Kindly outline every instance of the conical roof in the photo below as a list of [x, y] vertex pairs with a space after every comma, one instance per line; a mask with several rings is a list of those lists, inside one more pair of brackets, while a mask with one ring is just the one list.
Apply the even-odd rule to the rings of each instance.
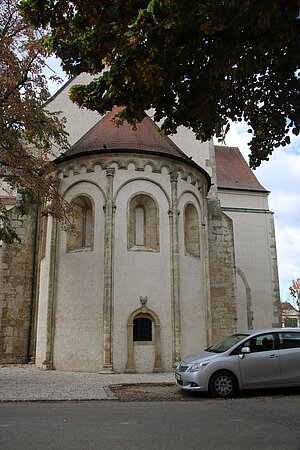
[[112, 150], [142, 151], [173, 156], [182, 159], [189, 161], [188, 156], [183, 152], [167, 137], [158, 132], [158, 128], [154, 121], [147, 115], [135, 128], [125, 121], [123, 125], [117, 126], [113, 121], [115, 114], [123, 108], [121, 107], [114, 107], [112, 111], [108, 113], [101, 119], [80, 139], [66, 152], [56, 160], [67, 159], [84, 154], [99, 152], [104, 153], [109, 152]]

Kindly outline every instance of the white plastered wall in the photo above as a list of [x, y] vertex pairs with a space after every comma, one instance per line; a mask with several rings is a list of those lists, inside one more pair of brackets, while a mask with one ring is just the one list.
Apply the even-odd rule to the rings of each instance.
[[[160, 321], [162, 365], [165, 372], [172, 369], [172, 333], [170, 226], [169, 214], [171, 193], [170, 176], [166, 166], [173, 166], [171, 161], [162, 164], [161, 173], [153, 173], [151, 167], [145, 162], [144, 170], [135, 170], [134, 164], [130, 163], [127, 170], [118, 169], [118, 164], [112, 162], [117, 156], [113, 156], [110, 165], [116, 169], [113, 179], [113, 192], [115, 205], [113, 254], [114, 258], [113, 287], [113, 367], [115, 372], [124, 372], [127, 359], [127, 325], [129, 316], [141, 306], [140, 297], [148, 297], [147, 307], [157, 315]], [[103, 209], [107, 178], [106, 171], [97, 166], [97, 171], [87, 171], [82, 160], [65, 163], [61, 188], [65, 195], [66, 200], [70, 201], [77, 195], [87, 195], [93, 200], [95, 212], [94, 247], [92, 251], [80, 251], [66, 252], [66, 234], [58, 229], [55, 278], [53, 362], [56, 369], [67, 370], [100, 371], [102, 366], [103, 291], [104, 225], [105, 215]], [[206, 344], [205, 303], [206, 294], [203, 281], [204, 265], [204, 257], [196, 258], [184, 254], [184, 241], [182, 217], [179, 219], [180, 265], [181, 282], [180, 295], [183, 352], [188, 353]], [[159, 252], [147, 252], [127, 251], [127, 210], [129, 198], [138, 193], [149, 194], [156, 201], [159, 211], [159, 224], [160, 246]], [[46, 250], [46, 257], [42, 260], [41, 267], [37, 356], [37, 363], [40, 367], [45, 359], [46, 345], [46, 326], [50, 261], [49, 257], [51, 228], [51, 222], [48, 228], [48, 238]], [[199, 214], [199, 226], [201, 229], [201, 218], [204, 200], [200, 194], [197, 183], [192, 184], [190, 176], [183, 180], [180, 175], [178, 181], [179, 209], [182, 215], [185, 202], [193, 202]], [[134, 344], [134, 355], [136, 370], [142, 372], [154, 370], [154, 342], [146, 345], [139, 343]], [[70, 168], [77, 166], [76, 171]], [[201, 249], [203, 245], [201, 236]]]
[[[65, 196], [66, 200], [70, 202], [73, 198], [79, 195], [88, 195], [94, 205], [94, 245], [91, 251], [78, 249], [70, 252], [66, 252], [66, 233], [60, 230], [58, 236], [56, 295], [54, 341], [53, 363], [56, 369], [72, 370], [95, 371], [100, 369], [102, 363], [101, 359], [102, 355], [101, 350], [103, 302], [103, 286], [104, 220], [103, 211], [104, 199], [100, 188], [103, 177], [100, 172], [91, 177], [82, 178], [78, 184], [71, 185]], [[73, 182], [77, 179], [75, 175]]]
[[[180, 266], [180, 291], [181, 339], [181, 356], [195, 352], [202, 348], [206, 348], [206, 299], [207, 297], [205, 279], [205, 258], [206, 256], [204, 251], [205, 245], [204, 241], [205, 237], [202, 231], [203, 209], [201, 202], [201, 198], [195, 187], [191, 188], [184, 180], [179, 180], [179, 198], [178, 207], [180, 212], [179, 219], [179, 244]], [[185, 249], [184, 234], [184, 206], [189, 203], [193, 204], [197, 211], [200, 241], [200, 257], [196, 257], [186, 253]]]
[[[169, 176], [158, 174], [146, 175], [142, 176], [136, 172], [128, 173], [130, 182], [122, 185], [120, 183], [125, 174], [118, 170], [115, 182], [116, 189], [121, 187], [116, 198], [115, 231], [114, 276], [114, 370], [118, 372], [124, 371], [127, 359], [127, 324], [130, 314], [141, 306], [140, 297], [148, 297], [146, 306], [156, 314], [160, 321], [162, 361], [164, 370], [171, 370], [172, 347], [170, 259], [170, 237], [168, 212], [169, 208]], [[160, 248], [159, 252], [132, 251], [127, 249], [127, 214], [128, 202], [131, 197], [139, 193], [149, 194], [157, 203], [159, 211], [159, 228]], [[138, 372], [153, 371], [154, 361], [154, 338], [152, 343], [134, 343], [134, 357], [135, 367]]]
[[[94, 245], [91, 251], [82, 250], [66, 252], [66, 233], [58, 228], [55, 275], [54, 286], [54, 321], [53, 344], [53, 360], [54, 368], [61, 370], [94, 371], [100, 371], [102, 362], [103, 291], [104, 218], [103, 214], [104, 196], [99, 187], [105, 183], [106, 177], [105, 172], [94, 172], [90, 174], [81, 174], [75, 175], [62, 181], [62, 192], [65, 192], [65, 199], [70, 202], [75, 196], [84, 194], [90, 197], [94, 206]], [[48, 229], [46, 256], [41, 263], [41, 276], [39, 304], [36, 359], [37, 365], [41, 366], [45, 358], [46, 332], [45, 328], [48, 302], [49, 266], [49, 256], [51, 229], [51, 225]]]
[[47, 109], [52, 112], [61, 112], [60, 116], [66, 118], [66, 125], [65, 129], [69, 134], [68, 140], [70, 145], [74, 144], [88, 131], [103, 117], [97, 112], [89, 110], [85, 108], [80, 108], [69, 99], [69, 91], [72, 86], [76, 84], [87, 84], [94, 78], [88, 74], [83, 73], [73, 79], [64, 85], [58, 93], [51, 99], [47, 105]]
[[272, 237], [273, 223], [273, 215], [269, 210], [268, 205], [267, 192], [256, 192], [218, 189], [218, 193], [223, 211], [233, 220], [235, 251], [235, 259], [237, 271], [237, 288], [238, 320], [238, 329], [243, 329], [248, 328], [247, 317], [247, 295], [250, 308], [253, 313], [253, 328], [271, 327], [275, 321], [274, 314], [274, 263], [272, 253], [272, 247], [274, 244]]

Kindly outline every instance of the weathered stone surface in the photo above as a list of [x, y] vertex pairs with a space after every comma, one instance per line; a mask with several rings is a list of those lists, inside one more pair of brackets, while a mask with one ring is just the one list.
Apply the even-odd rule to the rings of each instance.
[[236, 331], [237, 323], [236, 289], [233, 226], [232, 220], [221, 211], [219, 199], [211, 198], [208, 201], [208, 209], [209, 231], [208, 235], [209, 245], [210, 273], [211, 300], [212, 322], [212, 336], [214, 342], [226, 335]]
[[22, 215], [16, 207], [9, 211], [11, 221], [11, 225], [15, 228], [21, 240], [20, 244], [16, 243], [8, 245], [3, 243], [0, 252], [0, 363], [22, 363], [26, 362], [29, 327], [30, 301], [31, 295], [32, 281], [34, 238], [35, 206], [27, 206], [27, 215]]

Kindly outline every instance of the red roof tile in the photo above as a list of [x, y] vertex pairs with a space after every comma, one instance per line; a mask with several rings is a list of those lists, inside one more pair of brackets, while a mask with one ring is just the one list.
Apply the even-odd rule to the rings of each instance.
[[298, 311], [287, 301], [283, 302], [282, 301], [282, 306], [283, 310], [296, 311]]
[[148, 151], [167, 154], [188, 160], [189, 159], [168, 137], [161, 135], [158, 131], [158, 127], [150, 117], [146, 116], [142, 122], [138, 124], [135, 130], [125, 121], [123, 125], [118, 127], [113, 123], [113, 118], [116, 113], [123, 108], [115, 107], [112, 111], [108, 113], [65, 153], [62, 157], [71, 157], [84, 152], [85, 153], [98, 151], [103, 152], [108, 152], [112, 149], [117, 150], [135, 150]]
[[16, 196], [12, 195], [0, 195], [0, 201], [4, 204], [14, 204], [16, 201]]
[[266, 190], [259, 182], [245, 160], [240, 151], [237, 147], [215, 146], [216, 169], [217, 183], [217, 188], [223, 188], [243, 190], [262, 191], [267, 192]]

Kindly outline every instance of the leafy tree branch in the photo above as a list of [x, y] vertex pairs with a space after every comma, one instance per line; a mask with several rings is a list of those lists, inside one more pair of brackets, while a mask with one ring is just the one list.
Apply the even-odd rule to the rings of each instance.
[[[47, 55], [44, 45], [47, 34], [32, 27], [21, 16], [18, 9], [16, 0], [2, 0], [0, 4], [0, 180], [6, 183], [10, 192], [22, 191], [24, 196], [29, 196], [33, 199], [39, 197], [46, 213], [54, 214], [58, 219], [65, 223], [69, 221], [66, 214], [69, 207], [60, 196], [58, 181], [53, 178], [52, 173], [53, 146], [57, 146], [61, 150], [68, 148], [67, 134], [64, 130], [64, 124], [59, 118], [58, 114], [47, 111], [45, 104], [49, 97], [46, 78], [43, 74], [44, 60]], [[0, 234], [6, 242], [16, 240], [16, 234], [9, 226], [8, 214], [0, 198]]]
[[64, 69], [70, 74], [75, 75], [85, 71], [95, 75], [94, 81], [84, 86], [74, 86], [71, 91], [71, 99], [81, 106], [104, 113], [112, 109], [114, 105], [125, 106], [116, 119], [121, 122], [126, 119], [133, 124], [143, 119], [145, 110], [155, 108], [155, 120], [162, 123], [161, 130], [165, 133], [174, 133], [179, 125], [192, 128], [199, 139], [205, 140], [216, 134], [221, 138], [225, 135], [231, 121], [245, 120], [252, 135], [250, 146], [250, 164], [253, 168], [259, 166], [262, 160], [267, 160], [276, 147], [288, 145], [290, 132], [299, 135], [299, 2], [295, 0], [264, 1], [260, 0], [185, 1], [179, 0], [112, 0], [92, 0], [88, 2], [81, 0], [21, 0], [22, 13], [34, 26], [41, 26], [50, 31], [46, 46], [62, 59]]

